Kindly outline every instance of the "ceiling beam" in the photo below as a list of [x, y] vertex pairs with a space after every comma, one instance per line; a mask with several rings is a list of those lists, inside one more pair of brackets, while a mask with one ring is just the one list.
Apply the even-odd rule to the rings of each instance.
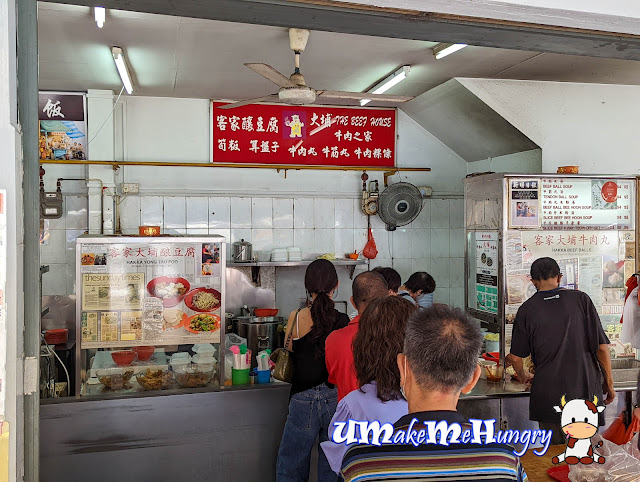
[[[166, 15], [275, 26], [304, 28], [315, 30], [374, 36], [453, 43], [465, 43], [478, 46], [633, 60], [640, 60], [640, 36], [547, 26], [410, 11], [406, 11], [332, 2], [327, 0], [286, 1], [280, 0], [190, 0], [186, 1], [164, 0], [103, 0], [100, 4], [107, 8]], [[92, 0], [63, 0], [58, 3], [91, 6], [96, 2]]]

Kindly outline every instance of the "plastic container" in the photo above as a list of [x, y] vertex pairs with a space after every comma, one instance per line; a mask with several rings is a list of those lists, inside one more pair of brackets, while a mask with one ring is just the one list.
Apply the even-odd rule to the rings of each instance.
[[487, 381], [496, 383], [502, 381], [504, 372], [503, 367], [496, 365], [491, 365], [493, 366], [484, 367], [485, 373], [486, 373]]
[[145, 390], [156, 390], [165, 389], [170, 387], [173, 376], [172, 372], [169, 369], [168, 365], [157, 365], [153, 366], [149, 366], [145, 371], [136, 374], [136, 379], [139, 385]]
[[278, 309], [264, 308], [256, 308], [254, 311], [256, 317], [268, 317], [275, 316], [277, 315], [279, 310]]
[[256, 383], [260, 384], [263, 383], [270, 383], [271, 377], [271, 371], [269, 370], [259, 370], [257, 371], [256, 372]]
[[133, 351], [137, 353], [137, 359], [140, 361], [146, 361], [150, 359], [154, 353], [155, 351], [155, 347], [151, 346], [136, 346], [138, 347], [133, 347], [132, 350]]
[[98, 379], [107, 389], [116, 390], [131, 388], [129, 383], [134, 373], [134, 368], [108, 368], [97, 370], [96, 374]]
[[120, 367], [127, 366], [131, 364], [135, 360], [136, 356], [136, 352], [129, 350], [127, 351], [117, 351], [111, 352], [111, 356], [115, 364]]
[[481, 368], [480, 377], [482, 379], [487, 379], [487, 371], [485, 367], [497, 366], [496, 365], [498, 364], [494, 361], [488, 360], [482, 359], [484, 358], [479, 358], [478, 360], [478, 364], [479, 364]]
[[212, 356], [214, 356], [216, 352], [216, 348], [211, 344], [194, 344], [192, 350], [193, 352], [199, 355], [208, 356], [214, 357]]
[[47, 330], [44, 336], [46, 344], [52, 345], [65, 344], [68, 340], [68, 329], [55, 329], [53, 330]]
[[216, 362], [216, 358], [212, 356], [206, 355], [208, 356], [204, 356], [200, 354], [197, 354], [192, 357], [192, 362], [196, 364], [215, 364]]
[[232, 369], [232, 385], [245, 385], [250, 383], [250, 369], [249, 368], [241, 370]]
[[499, 352], [499, 341], [485, 340], [485, 351], [490, 353], [493, 352]]
[[203, 369], [203, 368], [193, 364], [189, 364], [183, 366], [173, 367], [175, 379], [181, 387], [190, 388], [202, 387], [207, 386], [214, 376], [215, 372], [215, 368], [211, 367], [207, 370]]

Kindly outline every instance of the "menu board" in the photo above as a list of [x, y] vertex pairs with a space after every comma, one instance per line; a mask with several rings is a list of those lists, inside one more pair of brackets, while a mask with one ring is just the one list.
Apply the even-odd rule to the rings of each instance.
[[224, 163], [247, 163], [301, 165], [368, 166], [394, 167], [396, 155], [396, 110], [387, 108], [330, 107], [321, 105], [299, 106], [276, 104], [249, 104], [226, 110], [220, 108], [226, 103], [212, 101], [212, 161]]
[[120, 347], [134, 345], [220, 343], [222, 292], [221, 242], [215, 241], [205, 243], [192, 241], [188, 238], [141, 243], [132, 238], [116, 244], [98, 244], [79, 241], [80, 271], [79, 275], [82, 341], [82, 348]]
[[545, 230], [591, 230], [598, 229], [631, 230], [634, 225], [634, 183], [630, 180], [579, 178], [559, 178], [526, 179], [509, 178], [509, 200], [510, 204], [509, 227], [517, 229], [527, 228], [532, 229], [541, 228]]
[[476, 232], [476, 282], [477, 310], [489, 313], [498, 314], [498, 232]]

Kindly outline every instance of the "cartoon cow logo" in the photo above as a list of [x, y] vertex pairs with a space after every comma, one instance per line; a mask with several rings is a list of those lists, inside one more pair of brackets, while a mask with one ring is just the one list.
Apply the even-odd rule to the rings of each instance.
[[562, 430], [567, 436], [567, 445], [564, 453], [553, 457], [552, 462], [557, 465], [563, 461], [572, 466], [579, 463], [586, 464], [596, 463], [604, 464], [606, 459], [593, 450], [603, 445], [600, 441], [594, 448], [591, 443], [591, 439], [598, 431], [598, 414], [604, 410], [605, 406], [597, 406], [598, 400], [594, 395], [593, 401], [580, 399], [575, 399], [567, 402], [563, 395], [560, 406], [554, 406], [555, 410], [561, 414], [561, 422]]

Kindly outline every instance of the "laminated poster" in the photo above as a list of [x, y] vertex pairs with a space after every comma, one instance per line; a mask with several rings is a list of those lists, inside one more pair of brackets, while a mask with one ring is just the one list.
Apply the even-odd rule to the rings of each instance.
[[121, 312], [121, 335], [120, 339], [123, 341], [133, 341], [142, 339], [142, 311], [136, 311], [132, 312]]
[[476, 232], [476, 284], [477, 310], [489, 313], [498, 314], [498, 232]]
[[144, 293], [144, 273], [127, 273], [101, 274], [98, 273], [94, 274], [82, 274], [82, 311], [97, 310], [101, 310], [140, 309]]
[[557, 259], [560, 269], [560, 271], [563, 276], [559, 286], [562, 288], [574, 290], [578, 289], [579, 280], [578, 277], [578, 272], [579, 258], [568, 258], [566, 259]]
[[602, 256], [586, 256], [579, 259], [579, 276], [580, 280], [579, 289], [589, 295], [596, 308], [598, 313], [602, 313], [603, 299], [603, 260]]
[[119, 312], [101, 312], [100, 317], [100, 321], [101, 341], [114, 342], [118, 341], [118, 330]]
[[523, 265], [523, 260], [522, 237], [520, 231], [508, 231], [505, 238], [506, 256], [506, 266], [507, 270], [518, 269], [522, 269]]
[[82, 338], [82, 342], [98, 342], [98, 314], [94, 312], [83, 312], [81, 320]]
[[509, 304], [505, 305], [505, 316], [506, 322], [511, 325], [514, 321], [521, 304]]
[[540, 225], [540, 180], [527, 178], [521, 179], [511, 179], [509, 181], [509, 226], [512, 228], [538, 228]]
[[536, 292], [536, 290], [530, 279], [529, 270], [515, 270], [507, 272], [507, 285], [508, 305], [520, 305], [533, 296]]

